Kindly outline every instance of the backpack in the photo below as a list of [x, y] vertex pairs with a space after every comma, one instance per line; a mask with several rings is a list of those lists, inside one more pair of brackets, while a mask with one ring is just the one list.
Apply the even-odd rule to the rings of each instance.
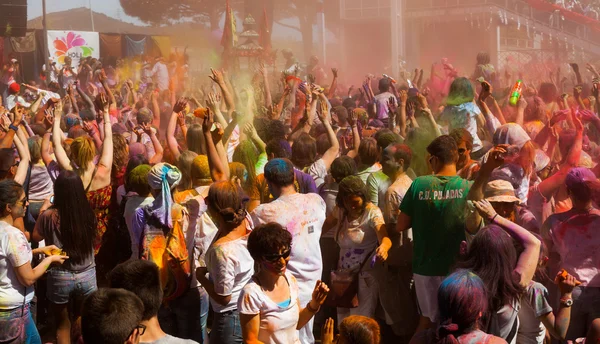
[[180, 204], [174, 204], [172, 211], [172, 219], [173, 227], [171, 228], [162, 224], [155, 216], [148, 212], [148, 208], [144, 208], [146, 223], [141, 235], [141, 239], [140, 258], [154, 262], [158, 266], [161, 284], [163, 291], [163, 302], [166, 303], [175, 299], [182, 295], [189, 289], [191, 281], [191, 270], [183, 227], [183, 220], [186, 211]]

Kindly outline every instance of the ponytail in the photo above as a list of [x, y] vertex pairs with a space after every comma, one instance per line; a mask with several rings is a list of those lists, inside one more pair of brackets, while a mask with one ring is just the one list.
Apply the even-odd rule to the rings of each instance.
[[451, 318], [443, 323], [437, 328], [436, 335], [436, 344], [459, 344], [457, 337], [463, 332], [459, 330], [459, 325], [452, 323]]

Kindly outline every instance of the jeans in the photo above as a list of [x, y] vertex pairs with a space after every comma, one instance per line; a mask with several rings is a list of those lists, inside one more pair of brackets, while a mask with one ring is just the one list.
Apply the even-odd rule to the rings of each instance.
[[55, 267], [48, 271], [47, 286], [47, 296], [48, 300], [55, 304], [64, 304], [68, 303], [71, 297], [78, 296], [86, 297], [97, 289], [96, 272], [95, 266], [82, 272], [77, 273], [67, 270]]
[[232, 343], [241, 344], [243, 341], [239, 313], [237, 310], [220, 313], [215, 313], [214, 316], [213, 324], [210, 336], [210, 340], [211, 344], [228, 344]]
[[169, 302], [168, 305], [161, 306], [158, 316], [159, 322], [163, 330], [170, 335], [183, 339], [190, 339], [202, 344], [206, 342], [207, 337], [207, 321], [209, 306], [209, 297], [205, 290], [201, 286], [196, 288], [190, 288], [185, 294], [178, 298]]
[[0, 342], [8, 344], [20, 344], [24, 343], [29, 344], [41, 344], [41, 339], [30, 311], [30, 305], [28, 304], [23, 307], [19, 307], [15, 309], [5, 311], [0, 309]]

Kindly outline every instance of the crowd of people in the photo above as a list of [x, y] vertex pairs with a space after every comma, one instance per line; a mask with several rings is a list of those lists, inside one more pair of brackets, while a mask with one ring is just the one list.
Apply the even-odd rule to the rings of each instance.
[[11, 55], [0, 76], [0, 343], [42, 343], [43, 330], [58, 344], [188, 343], [367, 344], [390, 343], [547, 343], [554, 341], [600, 342], [600, 336], [600, 163], [599, 73], [589, 63], [585, 73], [573, 62], [567, 76], [575, 80], [572, 88], [550, 76], [547, 81], [528, 81], [528, 71], [496, 71], [485, 52], [474, 58], [475, 73], [464, 78], [445, 58], [426, 76], [421, 68], [394, 77], [367, 75], [356, 88], [335, 68], [328, 77], [316, 56], [301, 68], [290, 51], [284, 51], [284, 73], [257, 62], [254, 70], [214, 70], [199, 84], [189, 79], [185, 53], [169, 58], [144, 56], [134, 61], [82, 59], [76, 67], [68, 56], [61, 67], [49, 60], [39, 80], [20, 80], [19, 62]]

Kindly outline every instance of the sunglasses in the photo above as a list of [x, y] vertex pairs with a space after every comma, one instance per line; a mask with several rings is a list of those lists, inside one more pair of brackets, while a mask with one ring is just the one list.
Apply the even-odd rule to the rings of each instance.
[[284, 260], [286, 259], [290, 256], [291, 252], [291, 248], [287, 248], [287, 250], [281, 254], [264, 255], [263, 258], [264, 259], [267, 261], [272, 262], [276, 262], [280, 260], [282, 257]]

